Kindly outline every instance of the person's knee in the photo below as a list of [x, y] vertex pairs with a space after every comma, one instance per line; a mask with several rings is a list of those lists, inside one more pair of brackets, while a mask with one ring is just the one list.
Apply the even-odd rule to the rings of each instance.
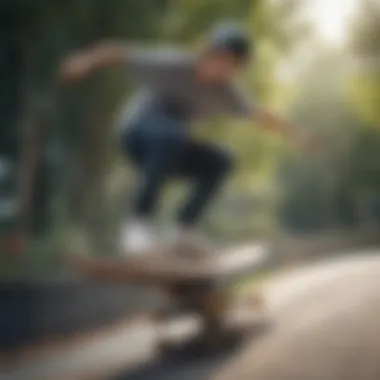
[[221, 151], [214, 155], [213, 165], [208, 165], [203, 168], [201, 175], [205, 181], [212, 183], [216, 183], [224, 180], [230, 174], [234, 167], [234, 163], [235, 161], [232, 155], [229, 152]]
[[154, 144], [155, 144], [157, 150], [163, 155], [167, 157], [173, 157], [173, 159], [177, 158], [183, 151], [186, 143], [186, 139], [184, 135], [173, 131], [165, 131], [157, 134], [155, 138]]

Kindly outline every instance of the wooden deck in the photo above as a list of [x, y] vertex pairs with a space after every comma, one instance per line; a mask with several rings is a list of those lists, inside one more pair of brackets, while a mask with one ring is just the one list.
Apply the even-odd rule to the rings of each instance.
[[249, 274], [257, 270], [264, 261], [266, 257], [265, 251], [259, 247], [247, 245], [224, 251], [219, 254], [213, 254], [205, 258], [190, 258], [169, 256], [153, 255], [139, 259], [107, 258], [76, 257], [70, 260], [71, 267], [79, 273], [86, 276], [112, 282], [157, 284], [164, 283], [210, 281], [231, 281]]

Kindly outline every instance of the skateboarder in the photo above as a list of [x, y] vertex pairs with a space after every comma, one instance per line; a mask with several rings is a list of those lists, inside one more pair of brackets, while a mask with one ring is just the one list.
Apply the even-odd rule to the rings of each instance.
[[193, 187], [188, 198], [178, 214], [178, 230], [174, 239], [177, 243], [199, 249], [200, 240], [195, 232], [197, 224], [206, 207], [214, 197], [233, 168], [233, 162], [229, 153], [216, 146], [195, 141], [189, 137], [189, 129], [193, 123], [215, 115], [223, 115], [249, 119], [263, 127], [279, 132], [292, 138], [292, 128], [275, 115], [252, 104], [236, 89], [232, 81], [236, 75], [247, 68], [254, 49], [253, 43], [244, 30], [235, 25], [219, 25], [211, 31], [202, 49], [195, 54], [175, 48], [143, 48], [110, 42], [100, 43], [70, 57], [61, 66], [61, 77], [66, 82], [79, 80], [100, 69], [115, 66], [125, 67], [131, 79], [135, 81], [139, 90], [134, 99], [128, 102], [120, 122], [120, 138], [122, 149], [139, 170], [140, 175], [139, 184], [133, 204], [133, 220], [127, 223], [122, 234], [122, 246], [125, 251], [143, 254], [151, 249], [157, 241], [151, 226], [158, 199], [168, 180], [177, 177], [193, 180]]

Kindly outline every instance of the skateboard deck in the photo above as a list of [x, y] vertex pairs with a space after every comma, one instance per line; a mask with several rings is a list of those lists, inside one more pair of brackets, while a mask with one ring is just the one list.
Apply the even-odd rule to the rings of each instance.
[[249, 245], [236, 248], [209, 255], [206, 257], [188, 257], [157, 255], [153, 254], [140, 258], [108, 258], [78, 257], [71, 260], [72, 267], [83, 274], [94, 278], [103, 279], [109, 281], [130, 283], [134, 282], [151, 283], [159, 285], [163, 283], [190, 282], [202, 282], [206, 281], [213, 282], [230, 282], [250, 274], [260, 268], [266, 257], [266, 254], [263, 249]]
[[250, 325], [256, 328], [259, 320], [258, 315], [263, 315], [264, 305], [261, 295], [257, 293], [245, 298], [238, 298], [228, 286], [257, 271], [265, 261], [266, 253], [262, 248], [249, 245], [245, 245], [210, 255], [206, 257], [190, 257], [154, 255], [137, 259], [76, 258], [71, 263], [72, 267], [81, 274], [90, 278], [125, 284], [138, 283], [158, 287], [168, 294], [171, 300], [172, 308], [158, 312], [159, 323], [175, 318], [179, 315], [198, 315], [202, 321], [198, 335], [209, 345], [220, 345], [227, 333], [245, 330]]

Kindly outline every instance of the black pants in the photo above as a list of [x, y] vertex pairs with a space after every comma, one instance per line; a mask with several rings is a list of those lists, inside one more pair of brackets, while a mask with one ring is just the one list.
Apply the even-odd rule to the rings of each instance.
[[177, 178], [189, 179], [193, 181], [193, 188], [179, 214], [178, 219], [181, 224], [190, 225], [197, 222], [206, 206], [216, 193], [231, 168], [232, 161], [229, 155], [220, 148], [194, 141], [189, 138], [187, 130], [180, 121], [161, 116], [148, 119], [129, 129], [123, 135], [123, 147], [132, 161], [140, 170], [140, 181], [133, 211], [138, 216], [149, 217], [154, 213], [158, 198], [168, 179]]

